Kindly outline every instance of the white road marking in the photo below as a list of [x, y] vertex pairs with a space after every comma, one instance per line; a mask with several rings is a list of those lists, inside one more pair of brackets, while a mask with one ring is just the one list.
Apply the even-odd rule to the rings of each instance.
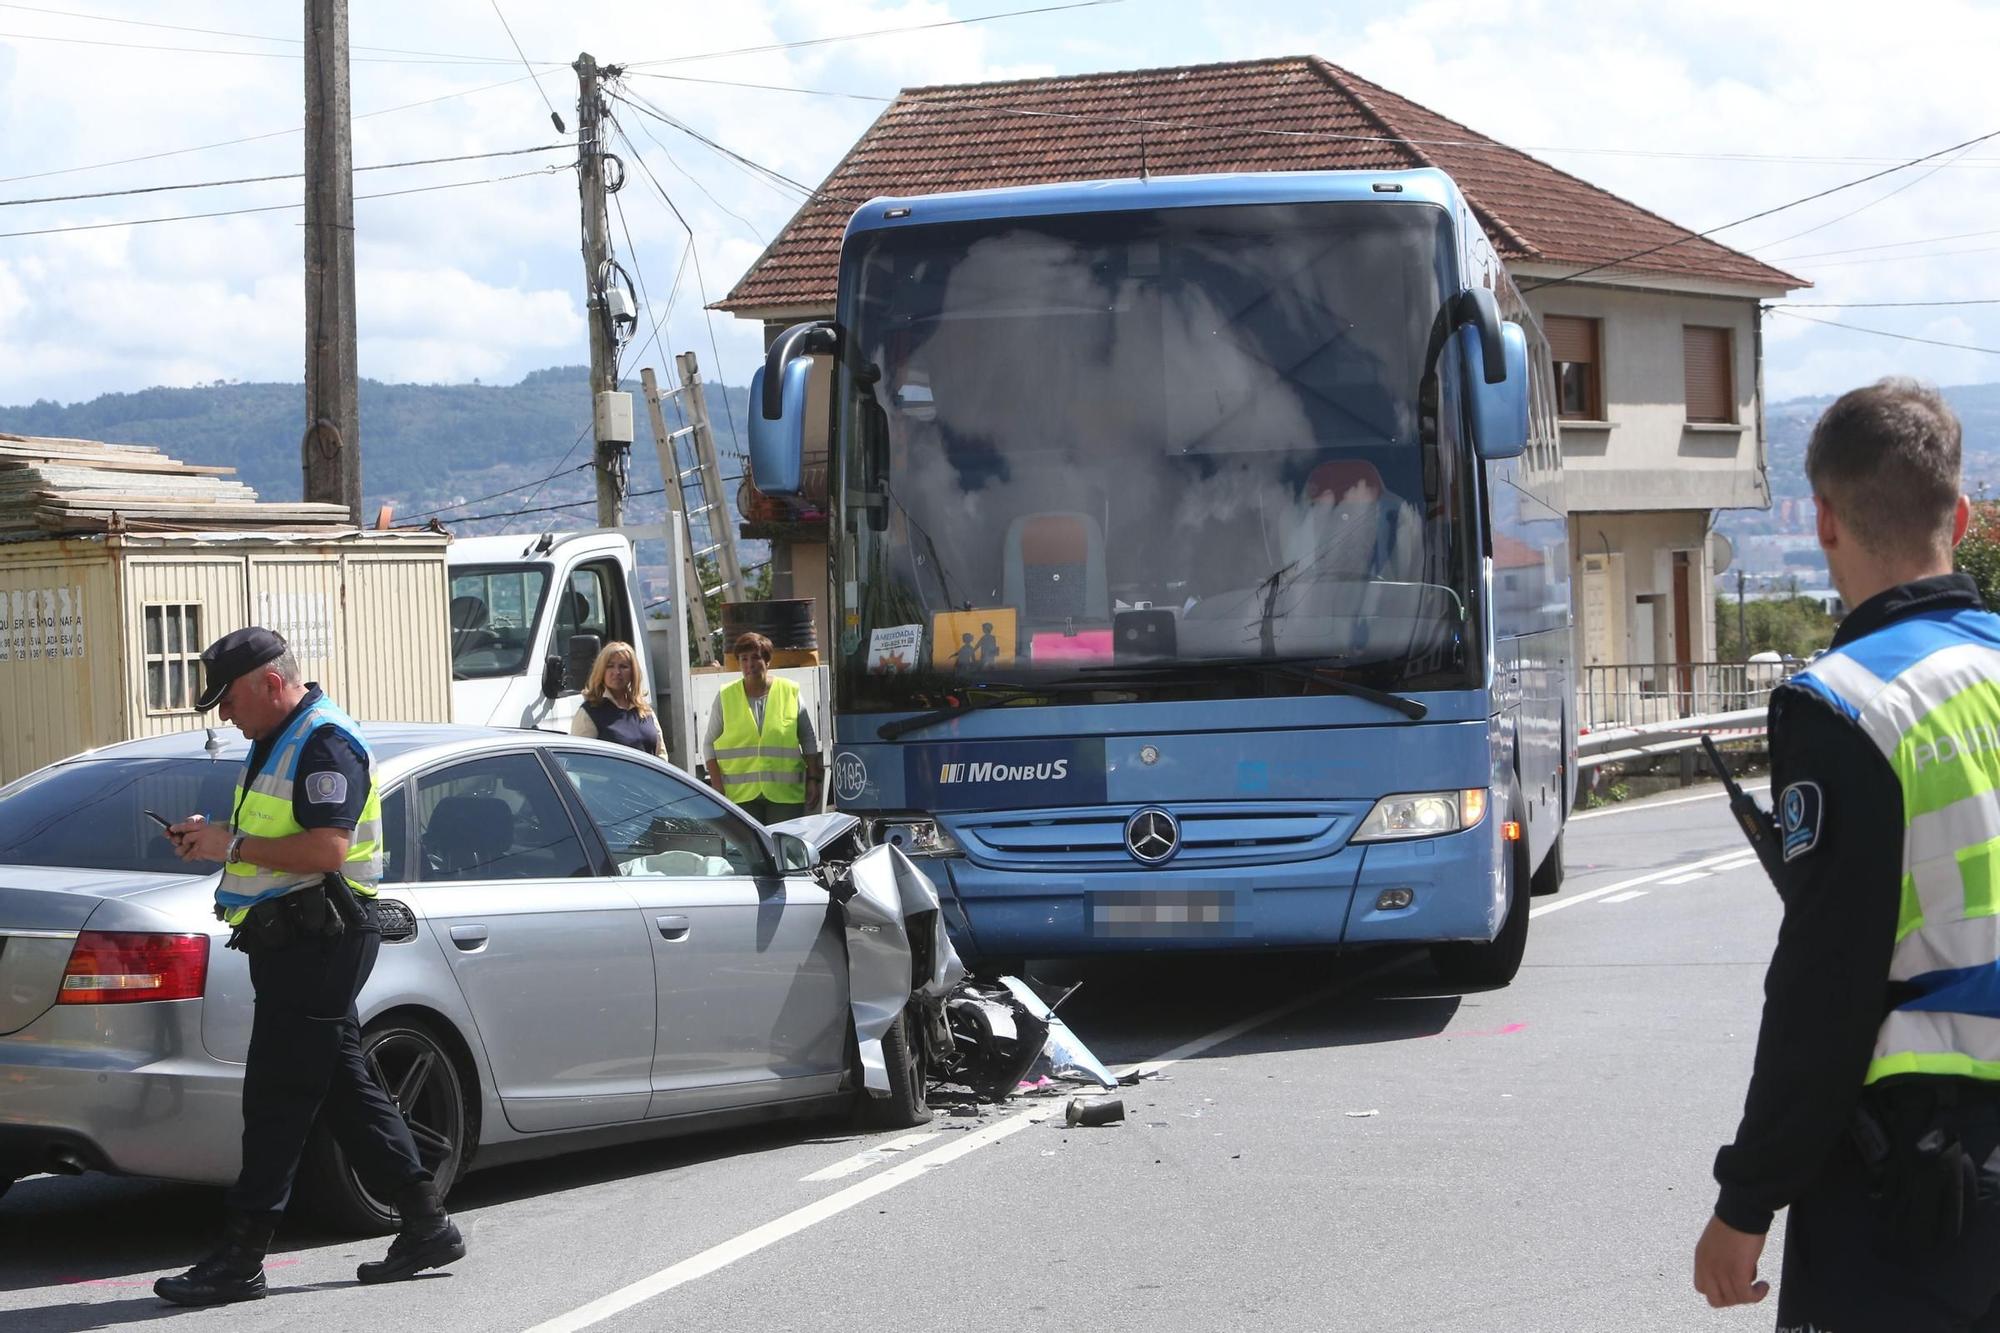
[[826, 1181], [843, 1178], [889, 1160], [890, 1158], [927, 1142], [939, 1131], [932, 1129], [908, 1135], [872, 1147], [801, 1178], [803, 1183]]
[[1697, 870], [1660, 881], [1662, 887], [1680, 885], [1711, 876], [1714, 872], [1710, 870]]
[[[1649, 890], [1635, 889], [1604, 898], [1602, 902], [1606, 904], [1614, 904], [1629, 901], [1646, 895]], [[1664, 881], [1669, 884], [1676, 881]]]
[[[527, 1333], [575, 1333], [743, 1259], [879, 1195], [1059, 1113], [1060, 1103], [1042, 1103], [926, 1152], [753, 1229], [567, 1313], [534, 1326]], [[1120, 1071], [1121, 1077], [1157, 1071], [1355, 987], [1375, 975], [1404, 963], [1397, 957], [1169, 1050], [1156, 1058]]]
[[1739, 855], [1736, 859], [1715, 866], [1714, 870], [1718, 873], [1736, 870], [1758, 863], [1758, 855], [1754, 852]]
[[[1697, 795], [1661, 801], [1644, 801], [1620, 803], [1611, 807], [1568, 815], [1568, 822], [1599, 818], [1617, 814], [1656, 809], [1724, 797], [1728, 794], [1719, 788], [1714, 791]], [[1754, 786], [1747, 786], [1742, 789], [1752, 793], [1769, 791], [1769, 782]]]
[[1530, 909], [1530, 917], [1534, 918], [1640, 885], [1656, 883], [1692, 870], [1704, 870], [1723, 862], [1737, 859], [1742, 853], [1732, 852], [1634, 877], [1571, 896], [1564, 895], [1551, 902]]

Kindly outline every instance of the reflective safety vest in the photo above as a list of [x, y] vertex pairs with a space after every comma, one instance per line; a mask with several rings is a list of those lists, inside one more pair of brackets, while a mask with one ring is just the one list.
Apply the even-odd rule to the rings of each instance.
[[[379, 795], [372, 775], [372, 754], [353, 719], [323, 696], [299, 712], [273, 742], [262, 769], [252, 774], [247, 763], [234, 797], [235, 831], [253, 838], [280, 838], [303, 832], [293, 809], [294, 782], [300, 754], [307, 740], [318, 729], [331, 725], [371, 761], [368, 794], [351, 840], [342, 875], [356, 894], [373, 898], [383, 867], [383, 851]], [[225, 922], [239, 925], [255, 903], [321, 883], [323, 875], [261, 869], [243, 860], [226, 866], [215, 896]]]
[[739, 803], [760, 797], [779, 804], [803, 804], [806, 798], [804, 757], [799, 746], [799, 689], [793, 681], [773, 676], [768, 679], [762, 730], [758, 726], [740, 679], [722, 689], [719, 700], [723, 713], [723, 727], [714, 754], [726, 796]]
[[1883, 1020], [1865, 1082], [1911, 1074], [1966, 1077], [2000, 1083], [2000, 616], [1970, 607], [1910, 616], [1820, 658], [1792, 681], [1818, 693], [1858, 726], [1888, 759], [1902, 790], [1904, 832], [1900, 911], [1890, 977], [1916, 992]]

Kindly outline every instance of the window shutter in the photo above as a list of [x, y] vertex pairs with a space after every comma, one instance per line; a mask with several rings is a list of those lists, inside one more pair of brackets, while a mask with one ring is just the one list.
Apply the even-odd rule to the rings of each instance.
[[1544, 318], [1543, 328], [1549, 347], [1552, 361], [1559, 363], [1593, 363], [1597, 362], [1596, 345], [1596, 321], [1588, 318], [1551, 315]]
[[1725, 328], [1686, 326], [1684, 332], [1685, 390], [1688, 421], [1699, 423], [1726, 423], [1735, 421], [1731, 331]]

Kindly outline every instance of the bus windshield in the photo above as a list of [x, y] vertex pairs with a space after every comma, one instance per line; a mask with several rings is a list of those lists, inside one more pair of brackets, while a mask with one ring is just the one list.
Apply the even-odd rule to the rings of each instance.
[[[1405, 203], [1232, 206], [997, 220], [873, 231], [850, 243], [843, 284], [846, 337], [839, 429], [847, 537], [835, 583], [842, 610], [838, 691], [843, 708], [876, 712], [931, 702], [954, 681], [1037, 683], [1143, 663], [1149, 671], [1269, 658], [1312, 661], [1381, 689], [1455, 688], [1473, 685], [1478, 547], [1472, 476], [1460, 426], [1456, 358], [1445, 356], [1426, 380], [1439, 309], [1454, 283], [1452, 234], [1444, 211]], [[1213, 672], [1218, 691], [1256, 691], [1255, 674]]]

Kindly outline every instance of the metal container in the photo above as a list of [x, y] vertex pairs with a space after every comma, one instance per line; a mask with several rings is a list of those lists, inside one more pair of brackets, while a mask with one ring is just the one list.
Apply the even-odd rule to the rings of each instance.
[[229, 630], [257, 622], [286, 635], [306, 675], [360, 720], [446, 720], [451, 716], [446, 535], [426, 533], [381, 533], [346, 530], [329, 534], [216, 533], [120, 534], [0, 543], [0, 783], [97, 745], [200, 727], [206, 719], [192, 708], [200, 689], [199, 652]]

